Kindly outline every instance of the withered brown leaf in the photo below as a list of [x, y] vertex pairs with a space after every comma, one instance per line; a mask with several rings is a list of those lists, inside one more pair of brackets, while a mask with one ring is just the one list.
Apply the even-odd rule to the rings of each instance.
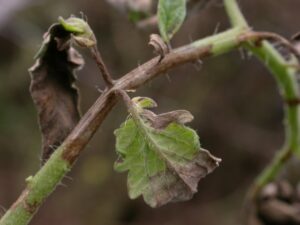
[[80, 114], [78, 108], [78, 99], [79, 97], [77, 89], [74, 84], [75, 80], [74, 71], [82, 66], [84, 63], [83, 59], [79, 53], [71, 46], [70, 42], [71, 34], [63, 29], [63, 27], [59, 24], [55, 24], [50, 27], [48, 31], [44, 36], [44, 40], [41, 48], [36, 57], [36, 62], [29, 70], [31, 77], [30, 92], [37, 109], [40, 127], [42, 134], [42, 162], [45, 162], [50, 156], [56, 147], [60, 145], [77, 123], [80, 117]]

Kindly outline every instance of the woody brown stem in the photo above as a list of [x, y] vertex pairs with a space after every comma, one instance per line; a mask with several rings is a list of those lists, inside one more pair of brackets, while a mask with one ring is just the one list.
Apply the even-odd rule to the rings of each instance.
[[[245, 42], [246, 46], [249, 39], [253, 41], [251, 35], [242, 39], [243, 35], [249, 35], [249, 29], [246, 22], [238, 8], [235, 0], [225, 0], [225, 5], [234, 27], [229, 30], [194, 42], [188, 45], [175, 49], [164, 57], [164, 60], [157, 64], [159, 57], [154, 58], [128, 73], [117, 81], [113, 81], [107, 69], [97, 48], [92, 48], [91, 52], [108, 87], [96, 101], [80, 121], [63, 143], [52, 155], [43, 167], [39, 170], [37, 174], [27, 179], [27, 186], [18, 199], [5, 214], [0, 221], [0, 225], [24, 225], [28, 224], [35, 213], [39, 208], [43, 202], [55, 189], [61, 180], [72, 167], [82, 151], [102, 123], [106, 116], [117, 102], [116, 90], [125, 90], [138, 88], [150, 80], [163, 73], [179, 65], [208, 57], [222, 54], [237, 48]], [[275, 76], [282, 91], [284, 99], [294, 99], [298, 98], [298, 92], [296, 89], [295, 70], [286, 66], [287, 62], [282, 57], [269, 43], [262, 41], [262, 46], [256, 46], [248, 43], [248, 48], [258, 56], [263, 61], [269, 60], [267, 66]], [[274, 178], [282, 166], [282, 162], [286, 161], [294, 151], [300, 151], [299, 144], [299, 113], [298, 106], [291, 106], [287, 105], [286, 110], [287, 126], [286, 124], [287, 144], [280, 152], [283, 157], [276, 158], [260, 178], [255, 185], [262, 185]]]
[[258, 47], [260, 45], [262, 41], [267, 40], [271, 41], [275, 41], [277, 42], [289, 50], [290, 53], [293, 54], [300, 62], [300, 55], [298, 51], [288, 40], [281, 36], [275, 33], [269, 32], [261, 32], [254, 31], [246, 33], [240, 37], [241, 41], [245, 41], [245, 40], [249, 41], [253, 41]]
[[104, 80], [104, 81], [109, 88], [113, 86], [114, 85], [114, 81], [107, 68], [103, 60], [100, 52], [97, 46], [96, 45], [90, 48], [90, 50], [91, 54], [97, 65]]
[[[27, 186], [18, 199], [10, 208], [0, 220], [0, 225], [24, 225], [28, 224], [33, 216], [47, 197], [53, 192], [62, 179], [72, 167], [87, 144], [117, 101], [116, 90], [125, 90], [138, 88], [158, 75], [163, 73], [179, 65], [208, 57], [222, 54], [237, 48], [240, 44], [237, 40], [238, 36], [246, 30], [238, 28], [234, 28], [227, 31], [211, 36], [174, 50], [165, 56], [164, 60], [157, 64], [159, 57], [155, 57], [127, 74], [113, 83], [109, 76], [105, 76], [106, 83], [112, 87], [106, 89], [82, 118], [70, 134], [58, 149], [53, 153], [48, 161], [43, 166], [36, 175], [30, 176], [27, 180]], [[104, 64], [100, 63], [100, 70], [106, 71]], [[98, 57], [95, 51], [93, 56]]]

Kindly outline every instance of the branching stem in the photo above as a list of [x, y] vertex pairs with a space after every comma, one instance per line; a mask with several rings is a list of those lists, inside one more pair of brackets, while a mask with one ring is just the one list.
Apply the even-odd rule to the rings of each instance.
[[103, 60], [100, 52], [97, 46], [94, 46], [90, 48], [90, 53], [91, 51], [92, 56], [96, 63], [104, 80], [104, 81], [109, 88], [113, 86], [114, 85], [114, 81], [107, 68]]
[[288, 40], [281, 36], [275, 33], [269, 32], [256, 32], [252, 31], [254, 32], [249, 32], [240, 37], [242, 42], [244, 40], [251, 41], [258, 47], [260, 46], [261, 42], [266, 40], [275, 41], [277, 42], [284, 47], [298, 59], [299, 62], [300, 60], [300, 54], [298, 51]]
[[62, 144], [49, 159], [36, 175], [31, 178], [26, 187], [18, 199], [10, 208], [0, 220], [0, 225], [24, 225], [28, 224], [35, 213], [39, 208], [45, 199], [50, 195], [61, 180], [71, 168], [93, 135], [102, 123], [106, 116], [117, 102], [116, 90], [128, 90], [137, 88], [159, 75], [164, 73], [169, 70], [185, 63], [192, 62], [212, 56], [223, 54], [239, 47], [240, 43], [237, 38], [244, 33], [246, 29], [238, 28], [233, 28], [229, 30], [200, 40], [173, 50], [173, 51], [166, 55], [162, 61], [158, 65], [157, 63], [159, 56], [152, 59], [140, 66], [136, 68], [115, 82], [112, 88], [106, 89], [81, 119], [78, 124]]
[[[295, 48], [285, 39], [279, 35], [268, 32], [249, 32], [240, 37], [249, 41], [244, 42], [244, 47], [254, 54], [259, 59], [263, 62], [273, 75], [275, 78], [285, 104], [285, 142], [282, 148], [277, 153], [269, 165], [258, 177], [250, 190], [249, 196], [253, 199], [265, 185], [275, 179], [288, 160], [295, 154], [300, 155], [300, 129], [299, 106], [299, 93], [297, 85], [296, 73], [300, 63], [292, 59], [292, 63], [295, 67], [288, 66], [291, 62], [285, 60], [281, 54], [266, 40], [273, 40], [277, 41], [287, 48], [291, 53], [299, 59], [299, 54]], [[230, 18], [231, 22], [234, 27], [242, 26], [247, 24], [237, 4], [236, 0], [225, 0], [225, 7]], [[257, 45], [257, 41], [261, 42]]]
[[299, 122], [299, 113], [297, 84], [295, 74], [296, 69], [286, 65], [291, 64], [297, 65], [297, 62], [287, 62], [271, 44], [263, 40], [259, 46], [255, 45], [253, 38], [269, 39], [272, 35], [266, 35], [266, 33], [254, 36], [242, 14], [235, 0], [224, 0], [225, 5], [227, 12], [234, 27], [226, 31], [194, 42], [176, 49], [166, 55], [161, 62], [157, 64], [159, 57], [155, 57], [127, 74], [118, 80], [113, 81], [105, 65], [99, 52], [96, 48], [91, 49], [91, 52], [96, 61], [106, 83], [109, 88], [105, 90], [58, 149], [52, 155], [42, 168], [33, 176], [27, 179], [27, 186], [18, 199], [10, 208], [0, 220], [0, 225], [24, 225], [28, 224], [35, 213], [44, 201], [55, 189], [61, 180], [72, 167], [82, 151], [102, 123], [106, 116], [117, 102], [116, 90], [126, 90], [138, 88], [158, 75], [163, 73], [179, 65], [201, 59], [226, 53], [239, 47], [241, 44], [255, 54], [259, 59], [265, 63], [276, 79], [284, 100], [286, 100], [285, 109], [285, 114], [286, 142], [283, 148], [279, 152], [270, 165], [259, 177], [254, 186], [254, 190], [258, 191], [267, 183], [273, 180], [288, 159], [289, 159], [294, 152], [300, 155], [299, 140], [300, 135]]

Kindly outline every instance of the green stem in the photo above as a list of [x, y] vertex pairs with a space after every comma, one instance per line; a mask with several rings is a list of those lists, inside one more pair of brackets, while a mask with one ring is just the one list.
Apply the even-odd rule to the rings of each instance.
[[224, 0], [224, 2], [225, 8], [229, 17], [230, 21], [232, 25], [232, 26], [237, 27], [248, 27], [248, 24], [241, 11], [236, 1], [237, 0]]
[[79, 123], [60, 147], [53, 154], [43, 167], [39, 170], [35, 176], [26, 180], [28, 184], [26, 188], [22, 193], [19, 198], [10, 208], [0, 220], [0, 225], [25, 225], [29, 223], [33, 216], [47, 197], [51, 194], [62, 179], [71, 168], [85, 146], [91, 138], [106, 116], [109, 111], [113, 106], [111, 102], [115, 102], [116, 98], [114, 93], [114, 89], [126, 90], [139, 87], [156, 76], [178, 65], [204, 58], [210, 56], [214, 56], [223, 54], [237, 48], [240, 44], [238, 37], [244, 33], [246, 29], [238, 28], [233, 28], [229, 30], [203, 39], [174, 50], [170, 53], [157, 65], [157, 57], [140, 66], [115, 82], [113, 88], [104, 92], [90, 109], [83, 117]]
[[[278, 152], [270, 164], [257, 178], [251, 190], [252, 197], [255, 197], [256, 195], [262, 187], [274, 179], [294, 153], [300, 154], [299, 149], [300, 122], [299, 117], [299, 95], [296, 76], [296, 70], [287, 66], [289, 64], [275, 48], [267, 41], [263, 41], [257, 45], [252, 42], [247, 42], [244, 46], [266, 65], [275, 78], [281, 94], [285, 103], [285, 142], [282, 148]], [[247, 26], [246, 21], [239, 8], [236, 0], [224, 0], [225, 6], [233, 27]]]
[[[113, 90], [108, 90], [102, 94], [92, 107], [83, 117], [79, 123], [66, 140], [55, 152], [35, 176], [27, 179], [28, 185], [19, 198], [0, 220], [0, 225], [25, 225], [29, 223], [34, 214], [39, 208], [43, 202], [55, 188], [60, 181], [71, 168], [85, 146], [91, 138], [117, 100]], [[123, 77], [116, 81], [112, 89], [118, 89], [125, 90], [138, 87], [142, 85], [159, 74], [179, 65], [209, 56], [214, 56], [226, 53], [240, 46], [240, 42], [239, 37], [249, 29], [237, 5], [234, 0], [225, 0], [225, 5], [231, 20], [235, 27], [229, 30], [203, 39], [177, 49], [169, 54], [157, 65], [157, 57], [140, 66]], [[298, 95], [296, 88], [295, 71], [285, 66], [286, 63], [277, 51], [268, 43], [264, 43], [259, 47], [248, 44], [249, 49], [262, 60], [267, 63], [267, 67], [272, 71], [286, 100], [294, 100]], [[258, 184], [262, 185], [272, 179], [281, 168], [287, 158], [289, 158], [290, 152], [295, 149], [299, 150], [298, 143], [299, 129], [298, 106], [289, 104], [286, 108], [286, 124], [287, 142], [285, 146], [269, 168], [262, 174], [258, 180]]]
[[231, 51], [231, 50], [236, 48], [240, 45], [239, 38], [242, 34], [248, 31], [248, 29], [243, 28], [239, 27], [235, 27], [226, 31], [213, 36], [210, 36], [196, 41], [191, 44], [192, 47], [198, 47], [211, 45], [212, 47], [211, 52], [211, 56], [217, 56], [225, 53]]
[[27, 187], [20, 196], [18, 200], [14, 204], [5, 214], [1, 219], [0, 222], [1, 225], [15, 225], [28, 224], [31, 219], [38, 208], [42, 203], [47, 196], [53, 191], [59, 182], [65, 175], [70, 169], [70, 164], [62, 158], [62, 154], [64, 149], [63, 147], [59, 147], [52, 155], [45, 165], [44, 165], [34, 177], [29, 177], [26, 179]]
[[275, 78], [284, 102], [285, 118], [285, 142], [282, 148], [277, 153], [271, 162], [257, 178], [251, 193], [254, 197], [264, 185], [275, 179], [278, 174], [285, 165], [288, 160], [292, 157], [294, 153], [299, 154], [299, 137], [300, 133], [299, 106], [298, 102], [299, 94], [297, 85], [296, 70], [287, 66], [288, 63], [272, 45], [268, 41], [263, 41], [260, 47], [255, 47], [249, 43], [246, 47], [257, 56], [260, 60], [264, 62], [268, 69], [271, 71]]

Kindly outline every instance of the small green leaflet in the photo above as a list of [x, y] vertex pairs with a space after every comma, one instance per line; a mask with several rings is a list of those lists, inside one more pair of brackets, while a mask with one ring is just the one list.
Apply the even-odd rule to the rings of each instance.
[[115, 170], [119, 172], [128, 171], [128, 183], [129, 198], [134, 199], [142, 195], [146, 203], [153, 207], [158, 207], [171, 202], [190, 200], [195, 192], [196, 193], [199, 180], [215, 169], [221, 160], [211, 155], [208, 151], [201, 148], [198, 136], [194, 130], [184, 125], [184, 123], [189, 122], [194, 118], [187, 110], [179, 110], [157, 115], [144, 108], [151, 108], [157, 106], [153, 99], [138, 97], [131, 100], [132, 107], [129, 107], [130, 117], [115, 131], [116, 139], [116, 148], [119, 158], [115, 163]]
[[95, 46], [97, 41], [92, 30], [86, 21], [83, 20], [83, 19], [72, 16], [67, 19], [66, 20], [61, 17], [58, 18], [60, 25], [67, 31], [71, 33], [72, 33], [72, 38], [78, 46], [89, 48]]
[[175, 33], [178, 31], [182, 24], [185, 18], [186, 14], [186, 0], [159, 0], [158, 7], [158, 23], [160, 32], [162, 37], [163, 37], [164, 41], [168, 43]]

